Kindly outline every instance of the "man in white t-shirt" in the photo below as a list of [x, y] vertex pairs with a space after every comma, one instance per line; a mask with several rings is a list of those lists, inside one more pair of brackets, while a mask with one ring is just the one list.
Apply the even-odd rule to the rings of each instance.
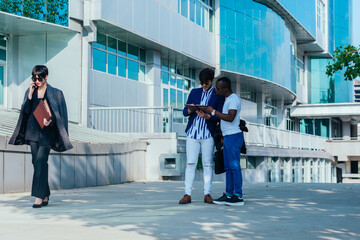
[[220, 96], [225, 96], [225, 102], [223, 106], [222, 112], [217, 111], [209, 106], [206, 110], [206, 112], [221, 119], [220, 126], [224, 138], [223, 145], [224, 162], [226, 173], [226, 191], [223, 196], [213, 201], [216, 204], [222, 204], [234, 206], [240, 206], [244, 204], [242, 193], [242, 176], [240, 162], [241, 147], [243, 143], [243, 134], [239, 127], [240, 119], [240, 112], [241, 108], [240, 99], [236, 94], [232, 92], [230, 79], [223, 77], [216, 81], [216, 93]]

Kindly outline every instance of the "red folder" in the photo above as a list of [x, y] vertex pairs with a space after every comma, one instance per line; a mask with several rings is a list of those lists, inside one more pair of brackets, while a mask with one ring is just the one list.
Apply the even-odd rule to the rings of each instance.
[[51, 112], [49, 107], [46, 101], [41, 100], [33, 113], [37, 121], [41, 128], [42, 130], [44, 127], [44, 118], [48, 121], [50, 120], [51, 116]]

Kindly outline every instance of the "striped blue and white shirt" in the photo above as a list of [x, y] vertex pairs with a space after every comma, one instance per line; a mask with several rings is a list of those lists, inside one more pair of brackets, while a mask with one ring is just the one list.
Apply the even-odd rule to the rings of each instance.
[[[187, 136], [191, 137], [193, 139], [207, 139], [211, 137], [211, 134], [207, 127], [206, 119], [202, 118], [201, 117], [197, 115], [193, 122], [193, 123], [190, 128], [187, 132]], [[200, 105], [208, 105], [209, 100], [211, 95], [214, 90], [213, 86], [210, 90], [206, 91], [203, 88]]]

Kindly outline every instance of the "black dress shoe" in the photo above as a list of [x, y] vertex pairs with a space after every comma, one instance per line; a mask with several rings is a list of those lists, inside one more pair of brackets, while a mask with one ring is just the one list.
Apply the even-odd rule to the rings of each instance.
[[[41, 205], [43, 206], [47, 206], [49, 202], [49, 197], [45, 197], [43, 200]], [[45, 200], [44, 202], [45, 198], [47, 198], [47, 199], [46, 203]]]
[[42, 204], [33, 204], [33, 206], [31, 207], [36, 208], [41, 208], [42, 206]]

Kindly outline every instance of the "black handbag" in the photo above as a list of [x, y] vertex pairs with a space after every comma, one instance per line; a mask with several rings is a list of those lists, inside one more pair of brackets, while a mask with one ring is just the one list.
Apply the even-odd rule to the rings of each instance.
[[221, 174], [227, 171], [225, 170], [224, 166], [224, 163], [223, 150], [221, 147], [221, 149], [216, 151], [214, 155], [214, 168], [215, 174]]

